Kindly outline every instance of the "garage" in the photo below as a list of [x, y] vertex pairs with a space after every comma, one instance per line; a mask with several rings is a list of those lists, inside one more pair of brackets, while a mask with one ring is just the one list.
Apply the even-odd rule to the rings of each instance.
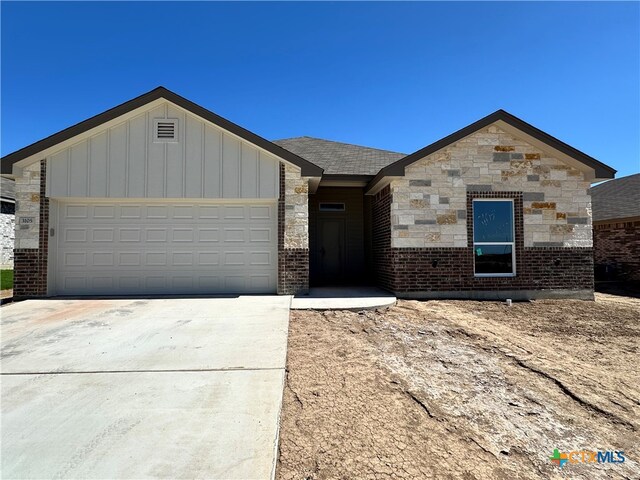
[[54, 295], [202, 294], [227, 293], [275, 293], [277, 285], [276, 206], [274, 202], [227, 203], [211, 202], [60, 202], [52, 202], [52, 225], [56, 225], [50, 238], [49, 248], [54, 250], [53, 263]]
[[69, 146], [61, 146], [46, 158], [46, 195], [49, 199], [48, 266], [48, 295], [131, 295], [277, 293], [278, 238], [277, 233], [280, 159], [251, 142], [172, 103], [161, 101], [115, 119], [113, 123], [102, 124], [90, 135], [78, 138]]
[[276, 144], [164, 88], [160, 87], [68, 128], [2, 158], [2, 174], [16, 180], [16, 221], [14, 298], [65, 296], [288, 294], [308, 291], [308, 194], [319, 185], [323, 169]]

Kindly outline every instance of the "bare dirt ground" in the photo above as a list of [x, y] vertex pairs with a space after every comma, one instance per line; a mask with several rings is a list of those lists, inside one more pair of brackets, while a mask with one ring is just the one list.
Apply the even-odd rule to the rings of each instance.
[[8, 298], [13, 296], [13, 289], [6, 289], [4, 290], [0, 290], [0, 297], [1, 299]]
[[[446, 301], [402, 301], [387, 310], [358, 312], [337, 311], [321, 312], [292, 311], [289, 332], [288, 373], [284, 397], [277, 479], [458, 478], [462, 479], [601, 478], [640, 479], [640, 379], [639, 375], [640, 325], [640, 300], [596, 293], [597, 301], [539, 301], [513, 304], [512, 308], [498, 302]], [[568, 464], [561, 469], [548, 460], [555, 448], [565, 452], [576, 450], [623, 450], [627, 461], [621, 464]]]

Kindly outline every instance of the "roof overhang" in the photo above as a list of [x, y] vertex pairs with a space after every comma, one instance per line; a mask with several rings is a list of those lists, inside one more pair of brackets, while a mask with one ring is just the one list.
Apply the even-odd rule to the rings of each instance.
[[35, 161], [45, 158], [52, 153], [76, 143], [82, 136], [89, 136], [102, 130], [108, 128], [136, 115], [149, 108], [167, 101], [225, 130], [279, 158], [300, 168], [302, 177], [318, 178], [322, 176], [323, 169], [256, 134], [163, 87], [159, 87], [151, 91], [41, 140], [8, 155], [1, 159], [1, 174], [9, 176], [19, 173], [21, 168]]
[[640, 221], [640, 216], [633, 216], [629, 217], [610, 218], [594, 220], [593, 218], [592, 223], [594, 225], [603, 225], [615, 223], [623, 223], [636, 222]]
[[373, 175], [362, 175], [340, 174], [324, 174], [320, 182], [320, 186], [325, 187], [358, 187], [362, 188], [367, 186], [368, 184], [374, 177]]
[[614, 178], [616, 170], [516, 117], [503, 110], [498, 110], [474, 123], [407, 156], [383, 168], [370, 182], [365, 193], [369, 195], [375, 194], [393, 179], [404, 176], [406, 167], [423, 158], [451, 145], [456, 142], [476, 132], [493, 124], [507, 132], [550, 154], [569, 165], [585, 173], [585, 178], [593, 182]]

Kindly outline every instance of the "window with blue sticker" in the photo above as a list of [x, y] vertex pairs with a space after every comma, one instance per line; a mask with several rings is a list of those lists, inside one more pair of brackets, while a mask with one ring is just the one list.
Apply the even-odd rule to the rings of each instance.
[[473, 234], [474, 256], [474, 269], [476, 276], [511, 276], [515, 274], [514, 206], [512, 199], [475, 199], [473, 203]]

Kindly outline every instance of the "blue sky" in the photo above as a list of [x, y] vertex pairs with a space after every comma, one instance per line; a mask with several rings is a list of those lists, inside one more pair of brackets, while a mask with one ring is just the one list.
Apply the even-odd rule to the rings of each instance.
[[2, 156], [156, 87], [160, 84], [269, 139], [306, 135], [410, 153], [500, 108], [502, 108], [619, 170], [618, 177], [640, 171], [640, 3], [614, 3], [460, 3], [183, 3], [161, 2], [66, 3], [2, 2]]

